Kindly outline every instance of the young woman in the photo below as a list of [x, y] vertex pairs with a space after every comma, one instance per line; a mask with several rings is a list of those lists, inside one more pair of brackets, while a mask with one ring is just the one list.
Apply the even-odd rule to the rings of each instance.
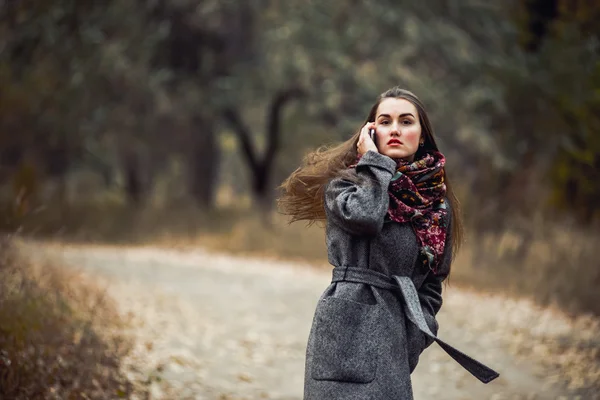
[[326, 221], [326, 238], [329, 262], [334, 266], [332, 282], [318, 302], [308, 342], [305, 375], [305, 399], [412, 399], [411, 375], [423, 350], [435, 341], [451, 356], [485, 384], [496, 378], [497, 373], [437, 338], [438, 325], [436, 315], [442, 304], [442, 283], [449, 275], [452, 258], [461, 241], [461, 225], [457, 200], [452, 191], [444, 168], [445, 159], [438, 149], [428, 117], [420, 100], [412, 92], [396, 87], [381, 94], [372, 108], [362, 129], [339, 146], [310, 154], [305, 161], [283, 184], [283, 194], [279, 201], [283, 212], [291, 216], [293, 220]]

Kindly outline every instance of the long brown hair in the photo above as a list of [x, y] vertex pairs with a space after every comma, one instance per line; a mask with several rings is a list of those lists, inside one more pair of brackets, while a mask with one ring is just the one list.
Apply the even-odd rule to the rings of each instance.
[[[282, 194], [278, 199], [279, 210], [285, 215], [291, 216], [290, 223], [303, 220], [311, 223], [325, 220], [324, 199], [324, 190], [327, 183], [333, 178], [342, 175], [352, 180], [356, 179], [347, 167], [356, 162], [357, 154], [356, 147], [362, 126], [353, 136], [341, 144], [331, 147], [322, 147], [308, 154], [303, 161], [303, 165], [294, 171], [281, 185]], [[374, 122], [379, 105], [384, 99], [391, 98], [404, 99], [412, 103], [417, 109], [424, 139], [424, 143], [417, 151], [415, 158], [419, 158], [422, 153], [432, 150], [438, 151], [431, 125], [423, 104], [412, 92], [398, 87], [393, 87], [380, 95], [372, 107], [364, 124], [368, 122]], [[448, 175], [444, 167], [444, 175], [447, 188], [446, 195], [451, 204], [452, 216], [452, 232], [453, 256], [458, 252], [463, 238], [463, 229], [459, 202], [448, 179]]]

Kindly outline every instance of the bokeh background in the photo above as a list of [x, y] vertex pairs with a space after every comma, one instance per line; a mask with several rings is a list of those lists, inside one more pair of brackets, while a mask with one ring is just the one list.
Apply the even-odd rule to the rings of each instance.
[[0, 226], [5, 233], [48, 240], [196, 245], [229, 252], [304, 260], [323, 266], [327, 260], [322, 226], [289, 225], [276, 209], [277, 187], [311, 149], [345, 140], [360, 127], [378, 93], [398, 84], [416, 93], [425, 103], [461, 202], [468, 237], [454, 267], [451, 283], [521, 296], [574, 313], [600, 314], [600, 267], [597, 254], [600, 229], [600, 2], [589, 0], [509, 0], [498, 2], [475, 0], [369, 1], [255, 0], [109, 0], [105, 2], [0, 0]]

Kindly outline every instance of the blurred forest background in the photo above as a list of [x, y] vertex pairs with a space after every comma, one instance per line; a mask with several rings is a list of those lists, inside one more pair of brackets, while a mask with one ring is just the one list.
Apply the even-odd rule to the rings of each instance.
[[477, 0], [372, 1], [252, 0], [108, 0], [103, 2], [0, 0], [0, 224], [4, 231], [49, 238], [102, 241], [193, 243], [226, 250], [324, 262], [325, 248], [321, 227], [288, 226], [276, 210], [277, 187], [311, 149], [348, 138], [362, 123], [377, 94], [397, 84], [415, 92], [425, 102], [463, 207], [469, 239], [455, 264], [454, 282], [524, 295], [571, 310], [600, 313], [600, 268], [596, 251], [600, 233], [600, 2], [589, 0], [515, 0], [496, 2]]

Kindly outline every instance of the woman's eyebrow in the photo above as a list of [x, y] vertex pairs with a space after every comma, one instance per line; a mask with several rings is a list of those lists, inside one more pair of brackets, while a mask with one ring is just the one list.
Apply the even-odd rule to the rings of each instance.
[[[404, 113], [400, 115], [399, 114], [399, 118], [406, 117], [406, 116], [410, 116], [414, 118], [414, 115], [411, 113]], [[381, 114], [377, 117], [379, 118], [383, 117], [390, 118], [392, 117], [388, 114]]]

